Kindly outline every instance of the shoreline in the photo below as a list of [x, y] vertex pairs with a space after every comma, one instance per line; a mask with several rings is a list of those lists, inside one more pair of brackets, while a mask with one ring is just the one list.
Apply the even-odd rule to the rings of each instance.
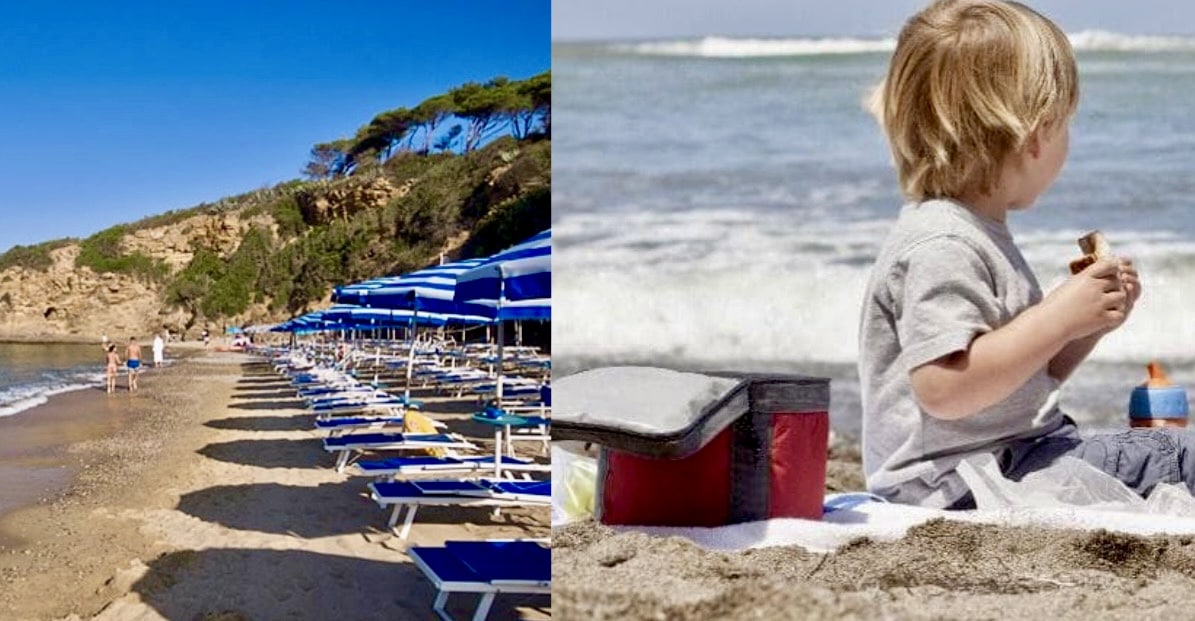
[[[131, 394], [127, 391], [127, 378], [122, 367], [114, 394], [105, 394], [103, 383], [74, 386], [45, 396], [45, 401], [13, 413], [0, 416], [0, 486], [4, 493], [0, 500], [0, 549], [17, 544], [12, 535], [5, 533], [2, 527], [4, 518], [11, 513], [57, 499], [77, 482], [76, 477], [89, 465], [70, 449], [72, 445], [97, 441], [120, 430], [126, 423], [131, 410], [140, 400], [147, 386], [140, 383], [138, 392]], [[163, 367], [144, 366], [138, 381], [154, 383], [153, 377], [196, 354], [184, 348], [184, 353], [168, 359]]]
[[[50, 395], [46, 402], [8, 416], [0, 417], [0, 434], [4, 439], [0, 446], [0, 489], [4, 489], [4, 497], [0, 499], [0, 526], [9, 514], [57, 499], [75, 482], [79, 472], [87, 467], [86, 462], [70, 452], [70, 446], [75, 443], [94, 441], [118, 431], [126, 422], [128, 406], [118, 400], [123, 394], [106, 395], [100, 386], [91, 386]], [[0, 546], [11, 546], [19, 543], [0, 527]]]
[[[73, 482], [56, 496], [0, 517], [0, 533], [20, 543], [0, 549], [0, 618], [43, 619], [167, 619], [350, 618], [430, 618], [435, 591], [404, 553], [408, 545], [439, 545], [445, 540], [547, 536], [548, 510], [512, 509], [495, 518], [485, 509], [430, 508], [422, 511], [408, 542], [397, 539], [386, 526], [387, 513], [367, 498], [366, 479], [337, 472], [288, 383], [254, 356], [208, 350], [141, 379], [133, 399], [112, 395], [122, 407], [122, 423], [104, 432], [70, 440], [63, 454], [83, 464]], [[544, 596], [499, 596], [490, 620], [547, 619], [550, 600]], [[429, 398], [429, 411], [485, 448], [485, 430], [469, 428], [472, 403], [454, 403]], [[458, 618], [468, 618], [477, 599], [456, 595], [448, 604]], [[69, 395], [107, 399], [107, 395], [79, 391]]]

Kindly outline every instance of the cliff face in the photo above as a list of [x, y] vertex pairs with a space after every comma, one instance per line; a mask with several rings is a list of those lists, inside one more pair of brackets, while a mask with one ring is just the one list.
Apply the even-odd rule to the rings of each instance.
[[126, 225], [117, 225], [83, 240], [63, 240], [15, 249], [0, 256], [0, 340], [41, 340], [98, 341], [105, 333], [110, 339], [144, 338], [164, 330], [194, 338], [204, 327], [219, 334], [225, 326], [276, 322], [311, 308], [327, 307], [334, 285], [417, 269], [435, 263], [437, 256], [478, 256], [496, 251], [550, 226], [550, 142], [504, 141], [465, 155], [397, 158], [371, 173], [315, 182], [292, 182]]
[[[26, 340], [99, 341], [105, 334], [118, 341], [134, 336], [146, 338], [165, 329], [177, 335], [187, 330], [192, 338], [205, 327], [217, 333], [223, 326], [254, 322], [279, 321], [290, 315], [284, 312], [271, 312], [265, 304], [255, 304], [238, 316], [206, 321], [165, 303], [165, 285], [119, 273], [96, 273], [91, 268], [75, 265], [81, 249], [77, 242], [49, 251], [52, 263], [45, 271], [14, 266], [0, 273], [0, 340]], [[238, 248], [245, 232], [254, 227], [276, 233], [277, 223], [265, 213], [246, 218], [238, 211], [219, 214], [199, 214], [169, 225], [140, 229], [124, 235], [120, 245], [123, 253], [137, 252], [165, 264], [173, 276], [189, 264], [198, 248], [206, 248], [226, 257]], [[319, 202], [335, 212], [336, 202], [321, 198]]]
[[19, 267], [0, 272], [0, 340], [43, 339], [99, 341], [105, 333], [112, 339], [123, 340], [130, 336], [144, 337], [168, 325], [179, 325], [182, 317], [165, 309], [160, 301], [160, 292], [154, 287], [128, 276], [116, 274], [96, 274], [91, 269], [75, 267], [75, 259], [80, 249], [76, 243], [51, 251], [52, 264], [45, 272]]

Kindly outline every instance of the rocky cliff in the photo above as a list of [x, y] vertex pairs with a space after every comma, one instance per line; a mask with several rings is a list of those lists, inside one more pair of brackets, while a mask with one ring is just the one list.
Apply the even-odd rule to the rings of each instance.
[[0, 274], [0, 340], [93, 340], [98, 342], [104, 334], [119, 340], [132, 336], [144, 337], [154, 331], [183, 324], [180, 313], [168, 311], [160, 301], [160, 292], [152, 285], [124, 275], [110, 273], [98, 274], [87, 268], [76, 267], [75, 259], [80, 249], [76, 243], [51, 251], [52, 264], [44, 271], [19, 267], [11, 268]]
[[[0, 340], [99, 341], [103, 335], [119, 341], [166, 330], [193, 338], [205, 327], [219, 334], [226, 326], [280, 321], [306, 309], [328, 305], [332, 285], [421, 267], [433, 263], [441, 252], [453, 258], [464, 252], [492, 252], [550, 224], [550, 144], [512, 147], [510, 143], [471, 155], [426, 162], [405, 161], [406, 172], [345, 178], [334, 182], [294, 182], [177, 213], [170, 213], [103, 231], [85, 240], [65, 240], [16, 249], [0, 256]], [[519, 152], [529, 161], [510, 161]]]

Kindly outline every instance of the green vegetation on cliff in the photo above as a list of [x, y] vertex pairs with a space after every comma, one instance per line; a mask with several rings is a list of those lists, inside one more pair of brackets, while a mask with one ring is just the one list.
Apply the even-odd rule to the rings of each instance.
[[[45, 271], [51, 264], [50, 250], [72, 243], [80, 245], [75, 264], [96, 271], [126, 274], [159, 286], [164, 304], [186, 310], [192, 322], [243, 317], [253, 304], [266, 303], [273, 317], [297, 313], [327, 299], [333, 286], [417, 269], [435, 262], [440, 251], [458, 247], [461, 258], [490, 254], [550, 226], [550, 73], [519, 81], [496, 78], [485, 84], [470, 83], [428, 99], [414, 109], [396, 109], [378, 115], [352, 138], [316, 145], [304, 173], [309, 177], [112, 227], [81, 240], [58, 240], [34, 246], [18, 246], [0, 256], [0, 271], [15, 266]], [[190, 262], [173, 273], [163, 260], [129, 248], [126, 238], [136, 231], [182, 224], [197, 216], [236, 217], [232, 240], [193, 235]], [[506, 128], [505, 135], [493, 138], [498, 127]]]
[[17, 245], [0, 256], [0, 272], [13, 267], [23, 267], [28, 269], [44, 271], [52, 265], [51, 251], [76, 242], [74, 239], [60, 239], [29, 246]]

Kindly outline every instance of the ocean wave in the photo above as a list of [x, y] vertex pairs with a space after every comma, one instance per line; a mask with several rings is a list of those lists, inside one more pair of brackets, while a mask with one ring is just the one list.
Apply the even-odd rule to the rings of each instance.
[[[712, 58], [754, 58], [883, 53], [894, 51], [896, 42], [894, 38], [867, 38], [845, 37], [819, 38], [751, 38], [709, 36], [696, 39], [680, 39], [611, 44], [608, 49], [613, 52], [637, 55]], [[1082, 52], [1154, 52], [1195, 51], [1195, 37], [1132, 35], [1100, 30], [1086, 30], [1068, 35], [1074, 50]]]
[[654, 56], [671, 56], [717, 58], [748, 58], [891, 52], [895, 46], [895, 39], [828, 38], [824, 39], [796, 38], [775, 39], [769, 38], [736, 38], [711, 36], [699, 39], [671, 40], [612, 45], [612, 50], [618, 52]]
[[94, 378], [90, 375], [78, 375], [75, 380], [88, 382], [84, 383], [25, 384], [10, 387], [0, 391], [0, 417], [10, 416], [30, 409], [46, 403], [50, 397], [60, 394], [93, 387], [104, 378], [102, 374], [95, 374]]
[[[597, 357], [609, 359], [768, 360], [847, 362], [857, 360], [859, 313], [872, 262], [890, 221], [833, 222], [826, 218], [802, 219], [795, 225], [781, 217], [770, 218], [731, 209], [694, 212], [633, 212], [611, 223], [591, 214], [571, 214], [558, 218], [554, 262], [559, 272], [584, 276], [557, 280], [554, 303], [554, 351], [561, 357]], [[1097, 360], [1134, 363], [1195, 357], [1195, 322], [1190, 321], [1191, 291], [1195, 289], [1195, 240], [1171, 231], [1117, 230], [1113, 238], [1116, 251], [1137, 261], [1145, 293], [1129, 323], [1106, 338], [1092, 356]], [[1047, 293], [1065, 278], [1067, 261], [1079, 253], [1075, 241], [1084, 230], [1041, 229], [1018, 232], [1017, 239]]]
[[1074, 49], [1078, 51], [1164, 52], [1175, 51], [1195, 51], [1195, 37], [1183, 36], [1165, 36], [1131, 35], [1099, 30], [1087, 30], [1067, 35]]

